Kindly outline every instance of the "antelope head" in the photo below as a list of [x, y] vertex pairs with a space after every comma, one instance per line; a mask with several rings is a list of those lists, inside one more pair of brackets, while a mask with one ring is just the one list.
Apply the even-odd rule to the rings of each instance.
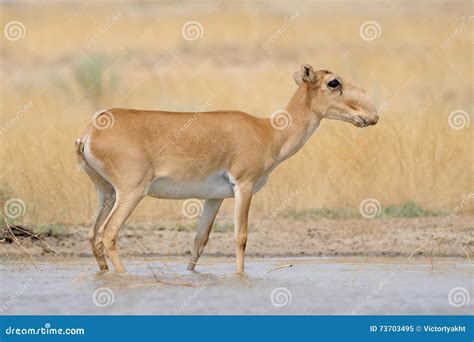
[[368, 96], [364, 90], [346, 81], [340, 77], [327, 70], [314, 71], [311, 65], [306, 64], [301, 66], [301, 70], [294, 73], [294, 79], [299, 86], [303, 84], [307, 84], [307, 101], [312, 113], [321, 119], [323, 118], [346, 121], [358, 127], [365, 127], [376, 124], [378, 120], [377, 109], [371, 98]]

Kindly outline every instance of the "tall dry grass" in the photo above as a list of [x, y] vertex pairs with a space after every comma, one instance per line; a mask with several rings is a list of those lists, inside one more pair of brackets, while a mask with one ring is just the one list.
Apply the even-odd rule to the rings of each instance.
[[[473, 124], [463, 130], [453, 130], [448, 124], [448, 114], [458, 108], [472, 114], [472, 20], [445, 49], [440, 46], [459, 26], [470, 7], [469, 1], [448, 4], [401, 2], [378, 3], [306, 3], [302, 6], [293, 2], [228, 4], [216, 2], [181, 4], [80, 4], [76, 5], [44, 4], [2, 5], [0, 16], [1, 27], [11, 20], [21, 21], [26, 27], [26, 38], [13, 42], [1, 37], [1, 186], [7, 197], [20, 197], [27, 206], [26, 222], [84, 222], [94, 213], [95, 197], [93, 186], [84, 174], [77, 171], [74, 144], [96, 110], [109, 107], [153, 108], [171, 110], [197, 110], [210, 100], [210, 109], [240, 109], [259, 116], [266, 116], [285, 105], [295, 89], [291, 74], [304, 62], [312, 63], [315, 68], [329, 69], [365, 88], [380, 106], [382, 116], [377, 126], [361, 130], [342, 122], [325, 121], [302, 151], [275, 171], [266, 187], [254, 198], [253, 215], [268, 215], [283, 205], [286, 211], [322, 207], [357, 207], [364, 198], [374, 197], [384, 205], [414, 201], [428, 209], [449, 211], [459, 205], [467, 194], [473, 191]], [[138, 221], [181, 216], [181, 201], [145, 199], [130, 219]], [[382, 30], [380, 38], [369, 42], [360, 38], [359, 26], [367, 20], [377, 20]], [[204, 29], [203, 38], [193, 41], [183, 40], [181, 27], [188, 20], [200, 21]], [[461, 208], [464, 213], [473, 212], [472, 200]], [[230, 199], [224, 210], [231, 211]]]

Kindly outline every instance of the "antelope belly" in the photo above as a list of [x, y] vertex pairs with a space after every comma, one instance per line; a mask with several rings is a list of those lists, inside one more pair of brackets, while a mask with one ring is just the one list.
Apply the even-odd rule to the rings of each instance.
[[228, 179], [224, 175], [224, 173], [219, 173], [202, 180], [188, 181], [177, 180], [170, 177], [159, 177], [153, 182], [148, 191], [147, 195], [152, 197], [168, 199], [185, 199], [189, 198], [208, 199], [229, 198], [234, 196], [233, 189]]

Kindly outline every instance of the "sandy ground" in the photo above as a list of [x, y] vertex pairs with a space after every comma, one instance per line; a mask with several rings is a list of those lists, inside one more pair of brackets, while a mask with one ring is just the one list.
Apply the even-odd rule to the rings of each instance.
[[[259, 221], [251, 221], [246, 255], [256, 257], [323, 256], [395, 256], [406, 257], [429, 240], [433, 236], [440, 236], [449, 240], [434, 243], [433, 256], [452, 257], [465, 257], [465, 253], [456, 241], [466, 242], [473, 238], [474, 233], [472, 216], [456, 216], [449, 219], [440, 216], [423, 218], [330, 220], [309, 221], [289, 219], [279, 219], [266, 226]], [[118, 244], [121, 256], [180, 256], [187, 257], [190, 253], [193, 243], [195, 227], [192, 220], [181, 224], [176, 222], [161, 224], [131, 225], [124, 226], [119, 234]], [[62, 233], [55, 235], [42, 237], [61, 256], [92, 256], [91, 250], [87, 236], [89, 228], [71, 226], [64, 229]], [[217, 223], [204, 252], [208, 256], [234, 256], [234, 242], [231, 222], [220, 219]], [[42, 241], [20, 238], [22, 245], [21, 249], [15, 244], [0, 243], [0, 257], [15, 258], [28, 252], [31, 256], [49, 255], [50, 251]], [[472, 250], [473, 241], [470, 245]]]

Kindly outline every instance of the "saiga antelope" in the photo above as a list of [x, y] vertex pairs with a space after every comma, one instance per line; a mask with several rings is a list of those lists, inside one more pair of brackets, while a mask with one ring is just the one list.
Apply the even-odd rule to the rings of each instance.
[[113, 119], [113, 125], [105, 129], [92, 122], [76, 144], [79, 160], [96, 187], [99, 202], [97, 218], [89, 234], [93, 252], [102, 271], [109, 270], [105, 256], [110, 259], [116, 272], [124, 272], [124, 267], [119, 258], [116, 241], [119, 229], [140, 201], [146, 196], [169, 199], [199, 198], [205, 200], [203, 212], [199, 222], [191, 258], [187, 269], [193, 270], [208, 240], [217, 212], [225, 198], [235, 198], [234, 215], [237, 273], [244, 272], [244, 253], [247, 241], [247, 229], [249, 209], [253, 195], [264, 186], [270, 173], [283, 161], [295, 154], [305, 143], [324, 118], [346, 121], [363, 128], [378, 122], [376, 107], [364, 91], [326, 70], [314, 71], [310, 65], [302, 65], [300, 71], [293, 74], [298, 88], [282, 112], [287, 114], [287, 125], [281, 127], [270, 118], [259, 118], [240, 111], [219, 111], [194, 113], [123, 109], [113, 109], [100, 113], [93, 120]]

